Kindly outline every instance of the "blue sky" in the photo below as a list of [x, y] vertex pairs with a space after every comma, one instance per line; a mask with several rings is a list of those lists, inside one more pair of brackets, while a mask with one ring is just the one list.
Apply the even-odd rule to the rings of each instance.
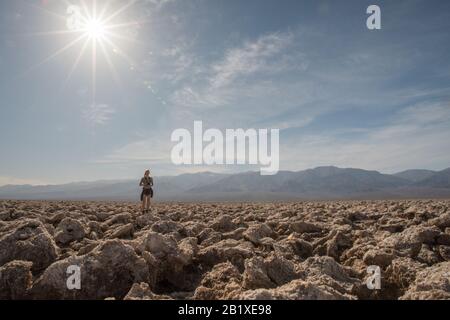
[[[83, 47], [82, 41], [52, 58], [48, 58], [78, 37], [77, 33], [53, 32], [67, 29], [65, 19], [68, 2], [57, 0], [6, 0], [0, 2], [0, 185], [28, 183], [34, 184], [139, 177], [145, 168], [152, 167], [154, 175], [169, 175], [207, 170], [233, 172], [251, 169], [247, 167], [175, 167], [170, 163], [171, 132], [178, 128], [192, 129], [194, 120], [203, 120], [205, 128], [280, 128], [280, 169], [299, 170], [324, 165], [370, 169], [390, 173], [412, 168], [444, 169], [450, 165], [450, 2], [433, 0], [384, 1], [214, 0], [137, 0], [112, 19], [111, 23], [124, 25], [116, 30], [115, 47], [105, 46], [108, 59], [98, 47], [95, 95], [93, 89], [91, 43], [73, 68]], [[370, 31], [366, 28], [366, 7], [376, 3], [382, 8], [382, 30]], [[124, 6], [124, 1], [98, 1], [100, 9], [107, 2], [109, 14]], [[80, 1], [72, 0], [70, 4], [81, 5]], [[84, 0], [88, 7], [93, 0]]]

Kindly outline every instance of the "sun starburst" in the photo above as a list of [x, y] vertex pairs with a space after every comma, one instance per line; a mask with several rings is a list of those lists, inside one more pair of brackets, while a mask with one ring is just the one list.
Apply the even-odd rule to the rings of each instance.
[[84, 0], [80, 0], [78, 5], [71, 4], [66, 1], [67, 9], [64, 15], [47, 10], [42, 8], [46, 13], [66, 21], [66, 28], [62, 30], [55, 30], [48, 32], [44, 32], [33, 34], [38, 36], [49, 35], [73, 34], [74, 38], [69, 43], [50, 55], [39, 63], [33, 66], [30, 70], [38, 67], [62, 54], [75, 46], [80, 45], [80, 51], [71, 68], [67, 76], [66, 82], [68, 82], [73, 74], [76, 70], [78, 65], [89, 49], [91, 50], [92, 76], [92, 103], [96, 104], [97, 68], [98, 53], [101, 52], [103, 61], [107, 63], [115, 81], [120, 82], [120, 78], [117, 74], [113, 61], [112, 54], [125, 59], [127, 63], [134, 64], [132, 59], [117, 45], [116, 41], [121, 40], [134, 40], [121, 33], [124, 29], [141, 24], [144, 21], [117, 21], [125, 11], [135, 4], [136, 0], [130, 0], [116, 10], [111, 10], [111, 1], [105, 1], [103, 7], [98, 11], [97, 0], [88, 0], [90, 5], [87, 5]]
[[92, 19], [87, 22], [84, 30], [89, 38], [93, 40], [98, 41], [105, 37], [106, 26], [102, 21], [94, 19]]

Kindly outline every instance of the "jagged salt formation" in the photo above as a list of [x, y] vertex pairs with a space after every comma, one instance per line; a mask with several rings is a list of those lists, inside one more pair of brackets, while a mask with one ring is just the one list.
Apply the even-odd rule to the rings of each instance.
[[[230, 204], [157, 204], [149, 214], [141, 215], [136, 203], [66, 202], [34, 202], [0, 201], [0, 299], [351, 299], [450, 299], [450, 201], [430, 200], [426, 201], [372, 201]], [[382, 272], [382, 290], [369, 290], [366, 285], [367, 269], [371, 265], [378, 265]], [[81, 290], [69, 290], [66, 285], [67, 268], [72, 265], [80, 266], [81, 275]]]

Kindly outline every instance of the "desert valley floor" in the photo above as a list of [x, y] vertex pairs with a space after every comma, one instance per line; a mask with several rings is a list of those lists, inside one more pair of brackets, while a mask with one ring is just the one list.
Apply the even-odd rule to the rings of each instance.
[[[355, 299], [450, 299], [450, 200], [404, 200], [400, 201], [368, 201], [269, 203], [238, 203], [155, 204], [151, 213], [141, 214], [137, 203], [92, 202], [0, 201], [0, 299]], [[369, 290], [367, 284], [368, 266], [379, 266], [381, 271], [381, 290]], [[69, 266], [79, 266], [82, 289], [68, 290]]]

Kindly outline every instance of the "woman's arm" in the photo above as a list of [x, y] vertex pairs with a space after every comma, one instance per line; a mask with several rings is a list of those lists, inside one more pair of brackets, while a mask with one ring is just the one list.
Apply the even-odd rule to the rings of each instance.
[[139, 184], [139, 186], [143, 186], [144, 184], [143, 185], [143, 180], [142, 178]]

